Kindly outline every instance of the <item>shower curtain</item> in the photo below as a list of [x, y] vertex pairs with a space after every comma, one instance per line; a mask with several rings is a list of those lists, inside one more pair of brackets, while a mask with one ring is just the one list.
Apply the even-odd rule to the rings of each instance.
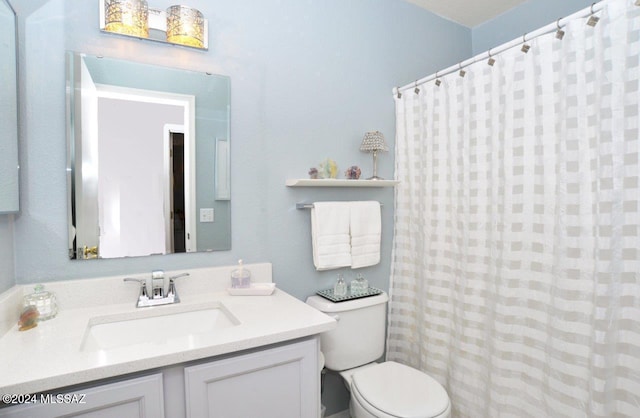
[[464, 77], [457, 72], [419, 86], [420, 91], [407, 90], [396, 101], [397, 123], [395, 224], [391, 276], [387, 358], [421, 369], [442, 383], [450, 396], [454, 417], [640, 417], [640, 116], [640, 8], [631, 0], [606, 0], [595, 27], [586, 24], [587, 18], [568, 22], [562, 41], [551, 33], [528, 42], [528, 54], [515, 47], [494, 57], [493, 67], [484, 60], [467, 67]]

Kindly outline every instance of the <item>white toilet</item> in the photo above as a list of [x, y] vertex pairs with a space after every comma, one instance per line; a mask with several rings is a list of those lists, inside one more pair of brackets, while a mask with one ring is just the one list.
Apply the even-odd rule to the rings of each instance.
[[424, 373], [413, 368], [391, 361], [380, 363], [374, 362], [383, 355], [385, 339], [387, 293], [375, 296], [335, 303], [320, 296], [312, 296], [307, 299], [307, 304], [335, 318], [339, 324], [334, 330], [321, 334], [321, 347], [327, 369], [339, 372], [351, 392], [350, 413], [352, 418], [449, 418], [451, 409], [449, 398], [445, 390], [436, 380]]

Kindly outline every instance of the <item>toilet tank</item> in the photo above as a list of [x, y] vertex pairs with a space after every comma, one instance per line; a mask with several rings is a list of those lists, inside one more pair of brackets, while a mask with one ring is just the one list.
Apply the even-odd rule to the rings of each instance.
[[337, 328], [320, 335], [322, 353], [324, 354], [326, 367], [331, 370], [340, 371], [349, 369], [372, 362], [380, 358], [384, 352], [386, 321], [386, 304], [388, 300], [387, 294], [383, 292], [382, 294], [353, 300], [335, 303], [320, 296], [312, 296], [307, 299], [307, 304], [335, 318], [337, 322]]

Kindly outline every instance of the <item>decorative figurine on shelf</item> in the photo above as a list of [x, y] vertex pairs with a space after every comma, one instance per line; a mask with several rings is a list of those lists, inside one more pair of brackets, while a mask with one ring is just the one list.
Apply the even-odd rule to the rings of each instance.
[[311, 168], [310, 169], [308, 173], [310, 178], [311, 179], [318, 179], [318, 172], [317, 168], [313, 167]]
[[337, 165], [335, 161], [327, 158], [322, 162], [320, 163], [319, 167], [319, 178], [326, 179], [334, 179], [337, 177], [338, 169]]
[[352, 166], [346, 170], [345, 173], [345, 177], [348, 179], [352, 179], [356, 180], [360, 178], [361, 172], [360, 168], [357, 166]]

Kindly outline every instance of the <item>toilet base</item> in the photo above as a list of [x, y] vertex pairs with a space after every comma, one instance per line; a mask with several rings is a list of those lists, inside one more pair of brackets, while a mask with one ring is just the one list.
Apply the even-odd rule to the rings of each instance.
[[[351, 418], [397, 418], [396, 416], [390, 415], [382, 411], [378, 410], [367, 402], [357, 390], [351, 385], [353, 384], [352, 379], [353, 374], [359, 370], [365, 369], [372, 366], [376, 366], [378, 363], [371, 363], [354, 369], [341, 372], [340, 373], [350, 393], [349, 410]], [[447, 407], [444, 411], [437, 415], [429, 418], [450, 418], [451, 412], [451, 404], [449, 401]]]
[[360, 403], [356, 398], [352, 391], [350, 399], [349, 406], [350, 418], [385, 418], [387, 417], [377, 417], [369, 413]]
[[[398, 418], [391, 415], [385, 413], [381, 411], [378, 411], [374, 414], [363, 405], [364, 399], [359, 398], [361, 396], [352, 386], [351, 391], [350, 404], [350, 412], [351, 418]], [[371, 406], [368, 407], [371, 409]]]
[[[382, 412], [380, 415], [373, 415], [362, 406], [356, 396], [355, 397], [352, 390], [351, 394], [349, 406], [350, 417], [353, 418], [396, 418]], [[439, 415], [431, 418], [450, 418], [451, 410], [451, 405], [449, 404], [446, 410]]]

